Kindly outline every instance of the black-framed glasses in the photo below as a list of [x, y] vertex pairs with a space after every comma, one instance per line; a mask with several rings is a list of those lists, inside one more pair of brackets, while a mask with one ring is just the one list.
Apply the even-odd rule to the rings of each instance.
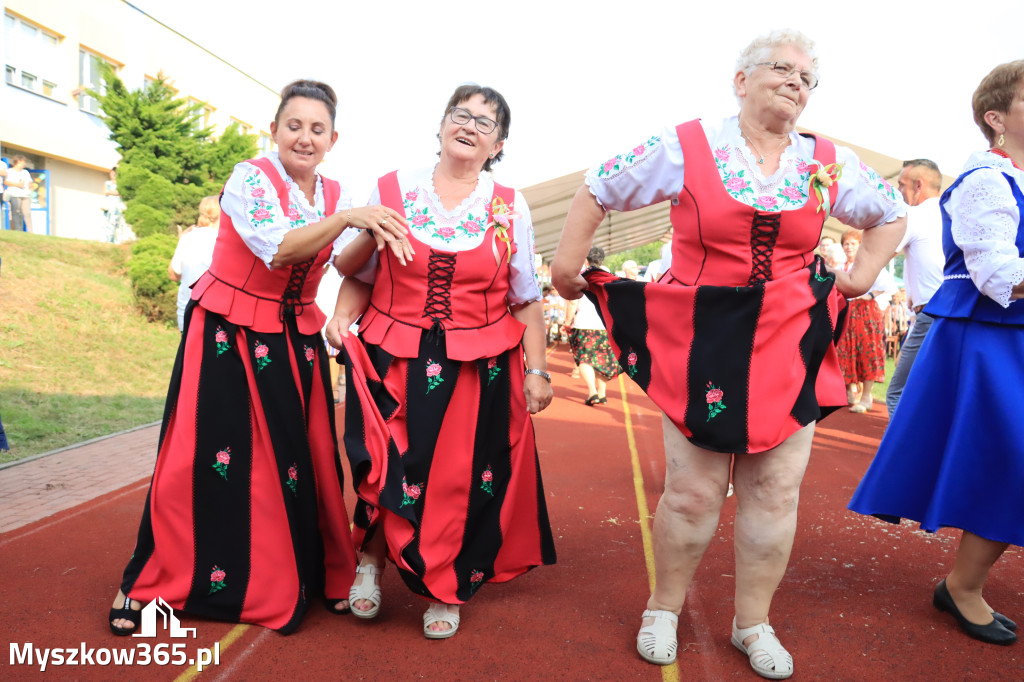
[[455, 123], [459, 125], [466, 125], [470, 120], [474, 121], [476, 129], [481, 133], [485, 135], [492, 133], [497, 129], [498, 123], [490, 118], [483, 116], [474, 116], [469, 110], [459, 107], [453, 107], [449, 113], [449, 118]]
[[769, 68], [782, 78], [788, 79], [794, 74], [798, 74], [802, 85], [809, 90], [815, 89], [819, 83], [818, 77], [813, 73], [809, 71], [800, 71], [791, 63], [784, 61], [774, 61], [770, 62], [764, 62], [755, 64], [755, 66], [765, 66]]

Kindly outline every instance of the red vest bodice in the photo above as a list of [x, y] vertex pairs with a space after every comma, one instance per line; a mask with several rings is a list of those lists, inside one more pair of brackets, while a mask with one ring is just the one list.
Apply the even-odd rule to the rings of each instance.
[[[670, 272], [673, 279], [688, 285], [744, 286], [779, 278], [807, 266], [813, 259], [825, 217], [824, 211], [817, 213], [818, 199], [809, 186], [803, 189], [809, 198], [800, 209], [776, 212], [760, 211], [733, 198], [724, 187], [704, 130], [698, 119], [676, 126], [685, 161], [685, 184], [678, 197], [672, 201], [670, 216], [674, 231]], [[835, 146], [827, 140], [813, 135], [815, 142], [814, 159], [825, 165], [835, 163]], [[835, 205], [838, 188], [835, 183], [828, 189], [831, 205]]]
[[[518, 345], [526, 327], [510, 314], [507, 299], [510, 278], [509, 261], [515, 249], [512, 224], [506, 231], [507, 240], [494, 227], [489, 204], [485, 237], [481, 244], [473, 249], [456, 252], [438, 250], [418, 240], [410, 230], [409, 237], [416, 249], [416, 256], [403, 267], [389, 248], [381, 252], [369, 307], [360, 322], [360, 335], [366, 342], [381, 346], [386, 352], [397, 357], [413, 358], [418, 356], [422, 334], [429, 330], [444, 334], [448, 358], [464, 361], [495, 356]], [[395, 171], [378, 180], [381, 203], [404, 214], [404, 202]], [[513, 205], [514, 190], [495, 184], [493, 199], [501, 199], [508, 207]]]
[[[234, 324], [267, 333], [283, 331], [286, 316], [294, 313], [299, 333], [314, 334], [321, 330], [327, 318], [315, 303], [315, 295], [333, 244], [328, 245], [312, 258], [290, 266], [271, 269], [251, 251], [236, 231], [229, 216], [222, 211], [211, 265], [192, 288], [192, 299], [209, 311], [221, 315]], [[265, 157], [248, 161], [264, 172], [275, 188], [282, 209], [287, 211], [290, 201], [287, 186], [271, 162]], [[340, 196], [340, 184], [322, 177], [326, 217], [334, 213]]]

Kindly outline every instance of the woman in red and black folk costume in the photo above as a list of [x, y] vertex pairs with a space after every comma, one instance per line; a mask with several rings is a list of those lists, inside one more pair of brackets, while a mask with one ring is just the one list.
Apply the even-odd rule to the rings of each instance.
[[[469, 84], [454, 90], [439, 125], [440, 158], [435, 166], [412, 172], [398, 171], [380, 178], [372, 198], [406, 216], [415, 257], [403, 266], [388, 250], [377, 257], [373, 240], [362, 234], [342, 253], [344, 279], [335, 316], [328, 324], [328, 340], [344, 347], [348, 362], [345, 445], [359, 499], [354, 516], [356, 542], [363, 553], [350, 596], [354, 615], [371, 619], [378, 614], [382, 598], [377, 577], [389, 558], [410, 589], [432, 602], [423, 617], [423, 632], [430, 640], [451, 637], [459, 627], [461, 606], [486, 582], [505, 582], [535, 567], [556, 562], [530, 415], [548, 406], [553, 394], [546, 366], [543, 301], [534, 270], [533, 228], [528, 207], [521, 193], [494, 182], [487, 173], [500, 158], [511, 120], [508, 104], [495, 89]], [[362, 311], [358, 338], [346, 335], [351, 321]]]
[[[597, 302], [621, 365], [665, 413], [666, 484], [654, 521], [656, 587], [648, 601], [636, 643], [641, 657], [655, 664], [669, 664], [676, 658], [678, 617], [695, 571], [716, 530], [732, 474], [738, 504], [735, 523], [736, 586], [732, 641], [761, 676], [779, 679], [791, 676], [794, 663], [767, 620], [773, 595], [785, 572], [794, 538], [799, 487], [808, 461], [815, 422], [847, 402], [833, 339], [841, 298], [863, 294], [890, 257], [904, 230], [904, 206], [895, 191], [851, 152], [817, 136], [796, 134], [795, 125], [819, 80], [812, 42], [797, 32], [781, 31], [756, 39], [739, 55], [733, 82], [740, 114], [722, 121], [696, 120], [666, 129], [590, 171], [572, 204], [552, 268], [554, 284], [569, 299], [585, 293]], [[632, 210], [669, 199], [674, 236], [671, 267], [658, 283], [633, 282], [598, 271], [577, 274], [605, 210]], [[826, 215], [865, 231], [860, 255], [850, 272], [830, 272], [814, 254]]]
[[324, 264], [341, 250], [340, 234], [348, 227], [390, 231], [400, 249], [404, 218], [381, 205], [355, 209], [339, 183], [320, 176], [315, 169], [335, 142], [336, 95], [328, 85], [313, 81], [296, 81], [285, 88], [271, 130], [278, 152], [237, 164], [222, 193], [220, 228], [210, 268], [194, 284], [168, 394], [155, 469], [136, 544], [110, 616], [110, 628], [118, 635], [129, 635], [138, 627], [140, 605], [159, 597], [173, 608], [210, 618], [258, 624], [286, 633], [295, 630], [313, 598], [325, 594], [331, 611], [348, 611], [347, 593], [354, 576], [356, 558], [344, 505], [327, 356], [320, 331], [326, 318], [313, 301]]

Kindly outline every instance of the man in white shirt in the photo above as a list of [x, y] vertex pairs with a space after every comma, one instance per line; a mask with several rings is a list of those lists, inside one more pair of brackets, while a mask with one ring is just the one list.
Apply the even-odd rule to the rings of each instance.
[[941, 193], [942, 176], [936, 164], [928, 159], [915, 159], [904, 162], [898, 181], [898, 187], [908, 206], [906, 233], [897, 250], [904, 253], [904, 279], [907, 295], [907, 306], [915, 313], [916, 318], [901, 349], [901, 354], [886, 394], [886, 402], [891, 420], [898, 403], [913, 363], [933, 320], [923, 309], [942, 282], [945, 259], [942, 248], [942, 220], [939, 205], [939, 197]]

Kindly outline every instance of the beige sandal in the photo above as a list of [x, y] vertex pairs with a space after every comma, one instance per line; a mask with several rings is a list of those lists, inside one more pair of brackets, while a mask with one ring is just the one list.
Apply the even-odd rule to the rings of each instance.
[[657, 665], [669, 665], [675, 662], [678, 644], [677, 633], [678, 617], [675, 613], [665, 610], [645, 610], [641, 618], [653, 618], [655, 622], [650, 625], [641, 627], [637, 636], [637, 651], [644, 660]]
[[[349, 596], [349, 606], [353, 615], [362, 619], [372, 619], [378, 615], [382, 599], [381, 587], [377, 584], [375, 576], [380, 575], [382, 570], [371, 564], [357, 566], [356, 573], [366, 575], [361, 584], [351, 586]], [[366, 610], [359, 609], [354, 605], [357, 600], [371, 601], [372, 607]]]
[[[792, 657], [777, 638], [774, 629], [766, 623], [761, 623], [749, 628], [738, 629], [734, 618], [732, 629], [732, 644], [747, 655], [753, 669], [761, 676], [770, 679], [785, 679], [793, 676], [794, 668]], [[758, 635], [757, 639], [752, 642], [749, 647], [744, 645], [744, 640], [754, 634]]]
[[[429, 639], [443, 639], [452, 637], [457, 631], [460, 623], [460, 616], [456, 613], [450, 613], [448, 610], [448, 605], [441, 603], [432, 603], [424, 614], [423, 619], [423, 629], [425, 637]], [[443, 622], [452, 626], [447, 630], [431, 630], [430, 625], [438, 622]]]

